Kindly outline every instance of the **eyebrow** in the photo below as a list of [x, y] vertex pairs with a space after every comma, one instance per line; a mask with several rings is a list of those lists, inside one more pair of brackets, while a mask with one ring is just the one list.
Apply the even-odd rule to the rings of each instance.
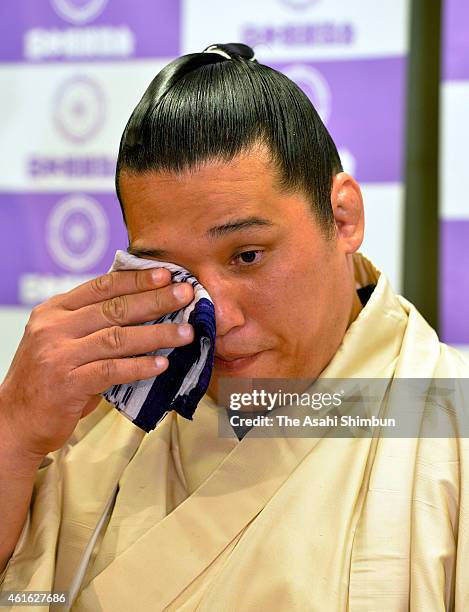
[[[236, 219], [226, 223], [209, 228], [206, 233], [207, 238], [214, 239], [247, 229], [258, 227], [264, 227], [268, 228], [273, 227], [277, 224], [267, 219], [256, 216], [251, 216], [244, 218]], [[150, 249], [134, 247], [130, 245], [127, 249], [127, 253], [144, 258], [149, 257], [162, 258], [168, 255], [168, 252], [162, 249]]]
[[256, 216], [245, 217], [247, 218], [236, 219], [227, 223], [210, 228], [206, 233], [207, 238], [218, 238], [234, 232], [239, 231], [253, 227], [271, 227], [275, 225], [272, 221]]

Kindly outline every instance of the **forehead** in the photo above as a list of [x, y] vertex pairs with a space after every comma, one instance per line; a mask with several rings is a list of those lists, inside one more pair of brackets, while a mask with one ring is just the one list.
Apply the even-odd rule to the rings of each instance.
[[229, 162], [208, 162], [199, 168], [180, 173], [164, 172], [130, 173], [122, 171], [120, 178], [120, 191], [126, 214], [129, 237], [132, 240], [153, 229], [173, 229], [182, 223], [191, 225], [194, 230], [204, 231], [208, 226], [227, 221], [234, 217], [258, 215], [277, 221], [287, 221], [292, 209], [290, 199], [303, 199], [298, 196], [289, 196], [279, 189], [278, 176], [266, 154], [257, 152], [241, 155]]

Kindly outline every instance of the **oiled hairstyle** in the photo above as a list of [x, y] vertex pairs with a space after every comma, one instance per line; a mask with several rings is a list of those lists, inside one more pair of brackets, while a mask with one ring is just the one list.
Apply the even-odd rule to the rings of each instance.
[[231, 60], [218, 53], [206, 52], [183, 55], [165, 66], [153, 79], [130, 117], [121, 139], [116, 170], [116, 189], [125, 222], [125, 212], [119, 188], [119, 175], [122, 170], [132, 173], [145, 173], [151, 171], [167, 171], [178, 173], [188, 170], [196, 170], [208, 161], [230, 161], [256, 144], [267, 145], [270, 161], [275, 169], [278, 188], [286, 192], [302, 191], [306, 196], [320, 224], [327, 230], [335, 228], [330, 199], [332, 177], [343, 169], [335, 144], [311, 102], [301, 89], [285, 75], [255, 60], [253, 49], [241, 43], [216, 44]]

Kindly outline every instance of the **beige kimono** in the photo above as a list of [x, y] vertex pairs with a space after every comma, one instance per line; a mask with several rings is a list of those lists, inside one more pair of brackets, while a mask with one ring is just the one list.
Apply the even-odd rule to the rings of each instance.
[[[200, 404], [191, 422], [171, 412], [151, 434], [145, 434], [103, 400], [95, 411], [81, 420], [67, 446], [49, 455], [38, 472], [30, 511], [19, 541], [4, 573], [3, 590], [76, 590], [72, 611], [81, 612], [181, 611], [185, 612], [332, 611], [375, 612], [469, 610], [469, 438], [446, 437], [396, 438], [366, 437], [337, 438], [325, 436], [296, 438], [284, 436], [256, 437], [253, 428], [242, 440], [218, 435], [219, 419], [227, 419], [227, 414], [207, 397]], [[369, 301], [347, 331], [340, 348], [321, 376], [329, 378], [468, 378], [469, 364], [455, 351], [440, 343], [435, 333], [408, 301], [394, 294], [387, 280], [362, 255], [355, 256], [357, 286], [378, 283]], [[45, 610], [47, 606], [21, 609]]]

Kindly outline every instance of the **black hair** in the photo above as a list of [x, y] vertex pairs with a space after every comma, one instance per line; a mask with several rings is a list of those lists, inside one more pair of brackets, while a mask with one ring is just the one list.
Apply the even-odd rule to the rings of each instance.
[[167, 171], [178, 173], [191, 169], [196, 169], [206, 162], [218, 160], [228, 162], [258, 143], [267, 146], [271, 162], [277, 171], [278, 186], [286, 192], [301, 191], [306, 195], [317, 218], [324, 228], [331, 230], [335, 227], [330, 198], [333, 175], [343, 170], [335, 144], [311, 102], [301, 89], [285, 75], [255, 60], [253, 49], [241, 43], [215, 44], [203, 52], [183, 55], [165, 66], [154, 78], [130, 117], [121, 139], [116, 170], [116, 189], [125, 222], [125, 212], [119, 189], [119, 175], [122, 169], [136, 174], [151, 171]]

